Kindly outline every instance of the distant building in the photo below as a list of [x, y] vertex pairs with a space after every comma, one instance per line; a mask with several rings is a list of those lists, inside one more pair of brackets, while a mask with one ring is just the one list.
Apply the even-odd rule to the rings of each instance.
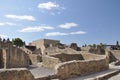
[[46, 39], [38, 39], [40, 40], [36, 40], [31, 43], [31, 45], [36, 46], [37, 50], [38, 49], [40, 48], [43, 55], [45, 49], [52, 46], [55, 46], [60, 43], [60, 40], [56, 40]]

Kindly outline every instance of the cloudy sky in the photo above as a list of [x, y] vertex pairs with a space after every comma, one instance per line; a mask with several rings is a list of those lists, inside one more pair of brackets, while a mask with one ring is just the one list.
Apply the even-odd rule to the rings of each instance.
[[116, 43], [117, 40], [120, 41], [120, 36], [119, 38], [120, 30], [120, 0], [1, 0], [0, 3], [0, 36], [3, 38], [7, 38], [9, 37], [11, 39], [16, 37], [20, 37], [21, 38], [28, 43], [34, 40], [44, 38], [61, 40], [62, 43], [64, 43], [68, 44], [72, 42], [75, 42], [79, 44], [79, 45], [90, 44], [96, 43], [97, 44], [101, 43], [112, 44]]

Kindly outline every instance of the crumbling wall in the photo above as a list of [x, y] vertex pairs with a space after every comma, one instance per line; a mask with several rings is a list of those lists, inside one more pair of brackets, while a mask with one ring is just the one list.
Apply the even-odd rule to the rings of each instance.
[[85, 60], [81, 61], [79, 60], [75, 61], [77, 60], [62, 63], [59, 63], [57, 66], [56, 64], [56, 68], [55, 66], [57, 76], [59, 76], [59, 78], [64, 79], [78, 75], [83, 75], [92, 73], [104, 70], [109, 68], [109, 65], [106, 57], [101, 58], [103, 59], [93, 60]]
[[36, 50], [31, 53], [33, 54], [42, 55], [40, 47], [39, 49], [36, 49]]
[[0, 53], [0, 59], [1, 63], [0, 64], [2, 67], [0, 68], [13, 68], [28, 67], [29, 65], [29, 58], [27, 54], [22, 50], [18, 47], [13, 46], [11, 42], [8, 42], [4, 41], [6, 42], [0, 41], [0, 51], [1, 55]]
[[32, 42], [31, 45], [36, 46], [37, 50], [38, 49], [40, 48], [42, 53], [43, 53], [44, 49], [45, 51], [44, 40], [36, 40]]
[[30, 71], [26, 70], [28, 69], [18, 68], [20, 69], [1, 69], [0, 72], [0, 80], [34, 80], [34, 78]]
[[90, 53], [81, 53], [82, 57], [83, 55], [84, 60], [97, 60], [102, 58], [106, 55], [98, 55]]
[[42, 53], [44, 53], [44, 50], [49, 47], [50, 47], [50, 45], [54, 46], [55, 45], [61, 42], [59, 40], [55, 40], [45, 39], [39, 39], [41, 40], [36, 40], [31, 43], [33, 45], [37, 47], [37, 49], [40, 48]]
[[51, 46], [55, 46], [57, 44], [61, 42], [58, 40], [56, 40], [44, 39], [44, 44], [46, 48]]
[[29, 54], [30, 61], [30, 65], [33, 64], [37, 64], [37, 63], [42, 61], [42, 57], [40, 55], [34, 54]]
[[119, 60], [120, 60], [120, 50], [110, 50], [110, 51], [115, 58]]
[[43, 66], [49, 68], [54, 69], [57, 64], [61, 62], [60, 61], [58, 58], [48, 56], [48, 55], [42, 57]]
[[116, 62], [118, 60], [114, 54], [115, 53], [113, 53], [110, 51], [106, 51], [106, 54], [109, 58], [109, 63]]
[[14, 68], [27, 67], [29, 66], [29, 58], [27, 54], [25, 52], [18, 48], [17, 47], [9, 46], [8, 49], [4, 50], [3, 53], [5, 56], [6, 54], [5, 58], [6, 56], [6, 61], [4, 62], [6, 62], [4, 66], [4, 68]]
[[90, 54], [91, 53], [102, 55], [105, 55], [105, 50], [103, 46], [99, 46], [99, 45], [96, 47], [91, 47], [89, 50]]
[[72, 43], [70, 44], [70, 48], [71, 48], [77, 51], [81, 51], [80, 47], [77, 46], [77, 43]]
[[50, 47], [45, 49], [44, 53], [47, 53], [47, 55], [51, 55], [58, 54], [59, 52], [59, 54], [63, 53], [70, 54], [79, 54], [79, 52], [75, 50], [70, 48], [60, 49], [57, 47]]
[[75, 60], [83, 60], [83, 58], [81, 54], [70, 54], [60, 53], [62, 54], [49, 55], [50, 56], [47, 55], [42, 57], [42, 61], [44, 66], [50, 68], [54, 69], [57, 64], [64, 62]]
[[65, 62], [75, 60], [84, 60], [81, 54], [68, 54], [63, 53], [59, 54], [51, 55], [51, 57], [60, 58], [58, 59], [62, 62]]
[[85, 47], [81, 47], [81, 51], [90, 51], [88, 50], [92, 47], [87, 46]]

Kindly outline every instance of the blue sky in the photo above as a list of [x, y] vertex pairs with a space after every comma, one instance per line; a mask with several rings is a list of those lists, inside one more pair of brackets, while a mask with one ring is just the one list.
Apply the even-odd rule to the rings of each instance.
[[91, 44], [95, 43], [98, 44], [102, 42], [103, 43], [110, 44], [114, 44], [117, 42], [115, 41], [120, 41], [120, 36], [119, 38], [120, 30], [120, 0], [1, 0], [0, 3], [0, 35], [3, 39], [4, 36], [5, 38], [9, 37], [10, 39], [18, 37], [22, 38], [22, 39], [28, 43], [34, 40], [44, 38], [61, 40], [62, 43], [64, 43], [68, 44], [72, 42], [75, 42], [79, 44], [77, 45]]

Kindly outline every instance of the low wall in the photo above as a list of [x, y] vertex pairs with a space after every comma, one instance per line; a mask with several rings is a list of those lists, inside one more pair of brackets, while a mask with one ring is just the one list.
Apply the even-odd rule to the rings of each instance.
[[81, 53], [82, 57], [83, 55], [84, 60], [97, 60], [102, 59], [106, 56], [104, 55], [98, 55], [90, 53]]
[[68, 54], [60, 53], [62, 54], [49, 55], [50, 56], [46, 55], [42, 57], [43, 66], [46, 67], [54, 69], [57, 64], [64, 62], [75, 60], [83, 60], [83, 58], [81, 54]]
[[22, 68], [18, 68], [20, 69], [0, 69], [0, 80], [34, 80], [34, 78], [30, 71], [26, 70], [28, 69]]
[[84, 60], [82, 55], [80, 54], [69, 54], [61, 53], [62, 54], [49, 55], [52, 57], [58, 58], [61, 62], [65, 62], [75, 60]]
[[56, 73], [58, 77], [59, 75], [59, 78], [64, 79], [78, 75], [83, 75], [96, 72], [104, 70], [109, 68], [108, 60], [107, 59], [105, 55], [102, 59], [94, 60], [82, 60], [84, 61], [79, 60], [75, 61], [77, 60], [66, 62], [60, 63], [57, 65], [55, 67]]

